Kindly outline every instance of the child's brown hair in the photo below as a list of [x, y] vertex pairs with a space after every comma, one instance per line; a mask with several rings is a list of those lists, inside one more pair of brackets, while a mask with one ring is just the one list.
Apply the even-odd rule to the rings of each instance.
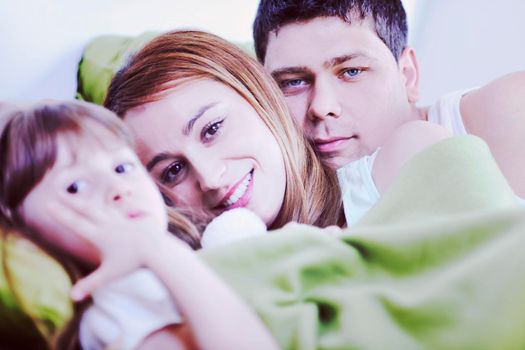
[[[57, 137], [66, 134], [82, 137], [91, 137], [100, 138], [100, 142], [105, 142], [96, 131], [105, 130], [128, 145], [132, 148], [132, 138], [121, 120], [109, 110], [93, 104], [78, 101], [72, 102], [46, 102], [25, 108], [10, 108], [8, 115], [2, 117], [0, 140], [0, 198], [0, 226], [9, 231], [16, 230], [37, 244], [54, 258], [65, 268], [73, 282], [87, 273], [86, 269], [77, 261], [58, 250], [51, 243], [44, 240], [26, 224], [21, 208], [26, 197], [54, 165], [57, 157]], [[169, 230], [195, 248], [199, 246], [199, 232], [192, 222], [173, 208], [169, 208]], [[62, 333], [51, 341], [50, 348], [78, 348], [77, 333], [79, 319], [85, 305], [75, 305], [74, 317]], [[9, 273], [3, 260], [3, 267], [9, 280]], [[11, 282], [11, 287], [16, 297], [16, 290]], [[2, 259], [6, 260], [6, 254], [2, 254]]]

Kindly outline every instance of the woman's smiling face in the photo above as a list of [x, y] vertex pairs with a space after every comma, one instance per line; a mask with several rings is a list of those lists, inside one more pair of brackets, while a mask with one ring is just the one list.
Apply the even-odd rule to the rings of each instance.
[[140, 159], [156, 181], [177, 207], [208, 211], [216, 215], [233, 208], [246, 207], [260, 216], [268, 226], [275, 220], [283, 204], [286, 182], [284, 163], [282, 153], [275, 138], [251, 105], [232, 88], [210, 79], [200, 79], [183, 83], [169, 91], [163, 99], [129, 110], [125, 116], [125, 121], [137, 138], [137, 152]]

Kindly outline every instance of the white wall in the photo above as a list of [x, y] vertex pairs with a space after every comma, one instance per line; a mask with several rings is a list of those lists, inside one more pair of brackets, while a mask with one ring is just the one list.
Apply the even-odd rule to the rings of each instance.
[[251, 40], [251, 25], [259, 0], [230, 0], [226, 1], [208, 0], [0, 0], [0, 100], [29, 100], [41, 98], [73, 98], [76, 90], [76, 68], [81, 56], [83, 46], [93, 37], [103, 34], [113, 34], [136, 35], [145, 31], [155, 30], [159, 31], [183, 27], [189, 27], [207, 30], [234, 41], [243, 42]]
[[412, 26], [409, 30], [409, 42], [415, 47], [421, 70], [421, 105], [429, 104], [442, 94], [450, 91], [482, 85], [499, 76], [517, 70], [525, 70], [525, 0], [413, 0], [415, 7], [413, 13]]
[[[231, 40], [242, 42], [251, 40], [251, 26], [259, 0], [0, 0], [0, 99], [29, 100], [40, 98], [72, 98], [76, 90], [76, 69], [84, 45], [97, 34], [120, 34], [135, 35], [148, 30], [165, 30], [181, 27], [190, 27], [208, 30]], [[409, 16], [409, 42], [416, 48], [421, 68], [422, 104], [427, 104], [445, 92], [482, 84], [504, 73], [525, 68], [525, 21], [521, 18], [525, 13], [525, 0], [403, 0]]]

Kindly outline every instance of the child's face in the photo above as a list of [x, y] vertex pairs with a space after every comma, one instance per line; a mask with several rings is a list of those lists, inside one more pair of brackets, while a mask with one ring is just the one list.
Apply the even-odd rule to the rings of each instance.
[[[134, 229], [138, 226], [165, 230], [167, 226], [165, 208], [158, 190], [138, 160], [135, 154], [125, 143], [106, 131], [101, 131], [99, 138], [76, 135], [59, 136], [57, 140], [57, 156], [55, 164], [46, 174], [43, 179], [29, 194], [23, 203], [22, 214], [29, 226], [37, 231], [45, 240], [87, 264], [94, 265], [100, 262], [98, 250], [90, 243], [57, 222], [53, 217], [61, 214], [60, 208], [71, 208], [79, 218], [89, 217], [92, 223], [111, 234], [114, 229], [109, 223], [117, 221], [125, 224], [118, 229]], [[70, 227], [76, 227], [74, 222]]]

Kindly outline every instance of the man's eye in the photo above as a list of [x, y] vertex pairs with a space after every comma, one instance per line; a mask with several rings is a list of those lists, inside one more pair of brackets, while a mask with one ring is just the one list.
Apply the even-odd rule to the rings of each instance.
[[160, 179], [161, 183], [167, 185], [173, 184], [177, 182], [185, 168], [185, 165], [181, 162], [175, 162], [171, 164], [162, 172]]
[[296, 87], [300, 86], [304, 84], [304, 81], [301, 79], [290, 79], [292, 80], [285, 81], [283, 85], [291, 87]]
[[280, 87], [284, 90], [297, 88], [300, 87], [304, 86], [308, 83], [303, 79], [297, 78], [295, 79], [290, 79], [284, 80], [279, 83]]
[[309, 86], [310, 82], [306, 79], [302, 78], [296, 78], [292, 79], [286, 79], [280, 80], [278, 84], [280, 88], [285, 95], [292, 95], [296, 93], [298, 93], [302, 91]]
[[206, 125], [203, 129], [201, 133], [201, 139], [204, 141], [209, 141], [213, 139], [220, 130], [224, 121], [224, 119], [222, 119], [222, 120], [210, 123]]
[[130, 163], [122, 163], [115, 167], [115, 172], [120, 174], [129, 172], [134, 169], [134, 165]]
[[80, 180], [72, 183], [66, 188], [67, 192], [71, 194], [75, 194], [83, 190], [86, 186], [87, 185], [85, 181]]
[[357, 76], [362, 73], [363, 70], [358, 68], [351, 68], [343, 71], [342, 75], [343, 75], [346, 77], [353, 78]]

